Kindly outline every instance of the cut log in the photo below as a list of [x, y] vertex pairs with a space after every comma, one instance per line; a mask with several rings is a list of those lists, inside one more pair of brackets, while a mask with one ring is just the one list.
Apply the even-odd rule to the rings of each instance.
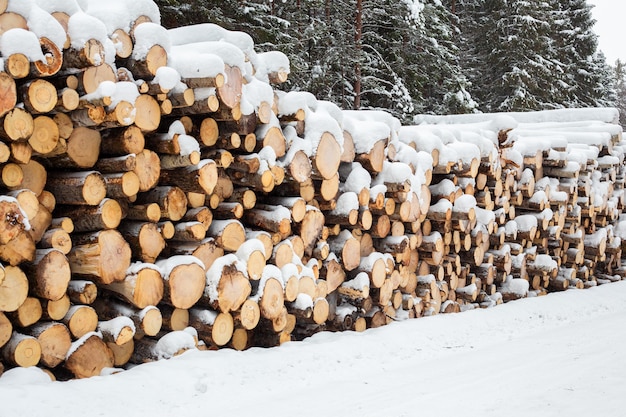
[[161, 110], [158, 102], [151, 96], [146, 94], [142, 94], [136, 99], [135, 104], [136, 113], [135, 116], [135, 125], [140, 128], [144, 132], [154, 132], [159, 126], [161, 118]]
[[186, 192], [191, 192], [211, 194], [217, 184], [218, 174], [217, 166], [213, 160], [201, 160], [199, 164], [187, 167], [170, 170], [161, 170], [159, 182], [162, 185], [175, 185]]
[[74, 232], [78, 233], [93, 232], [106, 229], [113, 229], [117, 228], [121, 221], [123, 214], [122, 208], [116, 199], [104, 198], [98, 205], [84, 206], [60, 206], [55, 213], [63, 217], [68, 217], [72, 219], [74, 227]]
[[70, 298], [70, 301], [74, 304], [83, 304], [88, 305], [93, 303], [96, 299], [98, 295], [98, 289], [95, 283], [91, 281], [81, 280], [73, 280], [69, 282], [68, 287], [67, 293]]
[[129, 317], [122, 316], [99, 322], [97, 329], [102, 335], [102, 339], [108, 344], [114, 344], [119, 346], [123, 345], [132, 340], [135, 333], [135, 326], [132, 320]]
[[42, 300], [43, 318], [47, 320], [53, 320], [58, 321], [62, 319], [66, 315], [70, 308], [71, 304], [69, 296], [65, 295], [60, 299], [55, 301], [47, 300]]
[[321, 137], [314, 156], [313, 162], [313, 166], [316, 172], [324, 179], [330, 179], [336, 175], [341, 161], [341, 149], [337, 141], [333, 135], [327, 132], [325, 132]]
[[105, 62], [105, 49], [101, 42], [95, 39], [89, 39], [80, 48], [72, 47], [69, 49], [64, 50], [63, 57], [63, 67], [67, 69], [78, 68], [84, 68], [97, 66]]
[[144, 309], [138, 309], [114, 299], [106, 299], [100, 297], [94, 302], [93, 306], [97, 312], [100, 319], [109, 320], [121, 316], [128, 317], [132, 319], [135, 325], [137, 337], [148, 336], [154, 336], [158, 334], [162, 327], [163, 323], [163, 317], [159, 308], [152, 306], [145, 307]]
[[5, 361], [11, 364], [23, 367], [35, 366], [41, 360], [41, 347], [39, 342], [36, 338], [16, 332], [13, 332], [11, 338], [2, 349], [2, 354]]
[[266, 280], [261, 282], [259, 291], [262, 291], [261, 295], [258, 301], [261, 317], [271, 320], [277, 318], [282, 312], [284, 308], [284, 291], [283, 286], [279, 278], [271, 277]]
[[139, 127], [133, 125], [125, 128], [105, 130], [102, 134], [102, 139], [100, 145], [100, 151], [102, 155], [119, 156], [134, 154], [138, 154], [144, 150], [145, 140], [143, 133]]
[[18, 327], [27, 327], [32, 325], [39, 321], [42, 317], [42, 308], [40, 300], [34, 297], [27, 297], [20, 307], [14, 312], [7, 313], [7, 317], [9, 317], [14, 325]]
[[114, 281], [119, 281], [124, 279], [126, 275], [126, 271], [130, 265], [131, 254], [131, 250], [128, 244], [117, 230], [105, 230], [91, 234], [77, 236], [76, 243], [68, 255], [70, 266], [73, 274], [91, 279], [98, 283], [104, 284], [108, 284]]
[[187, 198], [184, 191], [175, 186], [158, 186], [143, 193], [138, 194], [136, 202], [139, 204], [157, 203], [161, 210], [161, 218], [176, 221], [182, 219], [186, 212], [187, 208]]
[[224, 346], [229, 342], [233, 334], [234, 328], [234, 322], [232, 316], [228, 313], [220, 313], [206, 309], [193, 308], [189, 310], [189, 325], [197, 330], [199, 338], [210, 346]]
[[124, 280], [116, 282], [103, 286], [103, 288], [119, 296], [136, 307], [142, 309], [151, 305], [157, 305], [163, 297], [164, 289], [164, 285], [163, 278], [160, 271], [150, 263], [135, 263], [130, 267]]
[[56, 249], [67, 255], [72, 247], [72, 240], [69, 233], [64, 230], [60, 228], [51, 228], [45, 232], [41, 238], [41, 240], [36, 244], [42, 249]]
[[247, 299], [241, 306], [239, 310], [232, 313], [235, 325], [240, 326], [244, 329], [249, 330], [255, 329], [258, 324], [260, 319], [260, 309], [258, 303], [251, 299]]
[[214, 261], [224, 255], [224, 249], [217, 244], [214, 238], [210, 237], [204, 239], [200, 242], [169, 242], [163, 253], [163, 257], [169, 257], [177, 255], [191, 255], [199, 259], [204, 265], [207, 270], [211, 267]]
[[33, 118], [31, 114], [25, 110], [19, 107], [10, 110], [5, 116], [1, 127], [0, 128], [0, 136], [10, 141], [28, 140], [33, 133], [34, 127]]
[[16, 84], [13, 78], [8, 74], [4, 72], [0, 72], [0, 116], [3, 116], [13, 109], [17, 103], [17, 91]]
[[118, 229], [124, 238], [129, 244], [134, 258], [149, 263], [154, 263], [166, 245], [165, 240], [157, 224], [150, 222], [136, 222], [124, 221]]
[[31, 293], [41, 298], [52, 300], [59, 300], [66, 292], [71, 276], [70, 265], [65, 255], [61, 251], [54, 249], [37, 249], [35, 258], [32, 263], [24, 264], [23, 268], [29, 277]]
[[241, 100], [243, 79], [240, 67], [225, 65], [224, 74], [225, 81], [223, 85], [216, 88], [220, 101], [222, 104], [231, 109], [237, 106]]
[[214, 220], [207, 232], [208, 235], [214, 238], [217, 245], [225, 251], [233, 252], [237, 250], [246, 239], [246, 234], [243, 226], [238, 220]]
[[72, 342], [69, 330], [64, 324], [56, 322], [48, 322], [46, 323], [39, 323], [27, 330], [28, 334], [36, 338], [40, 344], [41, 350], [41, 356], [40, 363], [49, 368], [54, 368], [63, 363], [70, 348]]
[[114, 358], [113, 354], [104, 341], [95, 333], [88, 333], [80, 339], [72, 343], [64, 365], [78, 379], [101, 375], [102, 369], [114, 367]]
[[240, 262], [236, 256], [231, 254], [224, 257], [220, 260], [215, 262], [211, 268], [206, 271], [206, 286], [203, 293], [202, 302], [217, 311], [228, 313], [240, 309], [242, 305], [251, 293], [252, 288], [248, 279], [238, 267]]
[[28, 287], [28, 280], [24, 272], [19, 267], [13, 266], [6, 266], [4, 269], [4, 278], [0, 284], [0, 312], [8, 312], [15, 311], [23, 304], [27, 297], [29, 288]]
[[106, 195], [106, 184], [101, 174], [94, 171], [88, 172], [65, 172], [63, 173], [57, 172], [47, 178], [46, 188], [56, 196], [58, 204], [83, 205], [90, 205], [95, 206], [100, 204]]
[[192, 256], [175, 256], [164, 260], [161, 260], [156, 263], [163, 271], [163, 277], [165, 281], [163, 301], [175, 307], [183, 309], [187, 309], [194, 305], [202, 296], [205, 286], [205, 272], [204, 267], [198, 259]]
[[24, 102], [25, 108], [32, 114], [38, 114], [47, 113], [53, 110], [57, 103], [57, 91], [53, 84], [48, 81], [41, 79], [36, 79], [25, 84], [20, 87], [20, 92]]
[[62, 320], [63, 322], [68, 328], [73, 337], [77, 339], [87, 334], [96, 330], [98, 323], [98, 315], [93, 307], [84, 305], [75, 305], [70, 307], [70, 308]]

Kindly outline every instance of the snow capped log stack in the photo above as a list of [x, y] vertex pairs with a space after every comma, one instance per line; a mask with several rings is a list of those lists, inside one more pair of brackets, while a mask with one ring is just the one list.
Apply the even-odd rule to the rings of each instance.
[[0, 368], [40, 365], [57, 378], [88, 377], [133, 363], [168, 358], [192, 348], [272, 346], [325, 330], [363, 330], [396, 320], [497, 305], [503, 301], [575, 287], [583, 288], [623, 278], [621, 238], [626, 238], [626, 222], [619, 222], [624, 203], [624, 146], [612, 110], [538, 113], [533, 120], [519, 120], [519, 115], [482, 115], [482, 120], [435, 119], [434, 123], [406, 126], [383, 111], [344, 111], [305, 92], [283, 92], [278, 87], [289, 74], [289, 61], [280, 51], [258, 53], [250, 36], [208, 24], [165, 30], [155, 5], [151, 0], [76, 1], [0, 1], [0, 49], [5, 67], [0, 76], [0, 183], [0, 350]]

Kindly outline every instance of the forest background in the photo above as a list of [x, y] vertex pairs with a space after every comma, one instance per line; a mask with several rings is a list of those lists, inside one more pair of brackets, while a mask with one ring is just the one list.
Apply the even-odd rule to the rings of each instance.
[[259, 50], [281, 50], [291, 59], [291, 75], [285, 89], [310, 91], [319, 99], [332, 101], [344, 109], [384, 109], [408, 124], [414, 114], [453, 114], [479, 112], [524, 111], [563, 108], [610, 106], [620, 109], [622, 127], [626, 125], [626, 70], [623, 62], [608, 63], [598, 47], [598, 38], [593, 29], [592, 6], [585, 0], [346, 0], [237, 0], [207, 1], [155, 0], [161, 10], [163, 25], [169, 28], [211, 21], [231, 30], [241, 30], [253, 36]]

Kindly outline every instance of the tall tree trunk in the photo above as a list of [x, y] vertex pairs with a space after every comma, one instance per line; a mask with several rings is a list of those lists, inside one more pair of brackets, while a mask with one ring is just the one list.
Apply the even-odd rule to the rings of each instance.
[[357, 60], [355, 66], [355, 71], [354, 92], [355, 96], [354, 101], [354, 109], [359, 109], [361, 106], [361, 64], [360, 64], [362, 45], [362, 16], [363, 12], [362, 7], [362, 0], [357, 0], [356, 4], [355, 27], [355, 45], [357, 56]]

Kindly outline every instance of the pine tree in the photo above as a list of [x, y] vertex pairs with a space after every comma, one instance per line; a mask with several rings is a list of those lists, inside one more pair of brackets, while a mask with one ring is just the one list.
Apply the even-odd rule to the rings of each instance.
[[592, 7], [584, 0], [552, 0], [553, 20], [553, 32], [552, 37], [556, 47], [558, 62], [562, 65], [562, 69], [556, 75], [561, 82], [561, 94], [559, 98], [564, 106], [571, 107], [594, 106], [610, 105], [614, 95], [610, 87], [612, 83], [604, 56], [598, 53], [598, 43], [597, 36], [593, 31], [594, 20], [591, 13]]
[[626, 64], [618, 59], [616, 62], [614, 69], [616, 97], [616, 102], [615, 107], [619, 110], [620, 114], [619, 122], [622, 127], [626, 129]]

